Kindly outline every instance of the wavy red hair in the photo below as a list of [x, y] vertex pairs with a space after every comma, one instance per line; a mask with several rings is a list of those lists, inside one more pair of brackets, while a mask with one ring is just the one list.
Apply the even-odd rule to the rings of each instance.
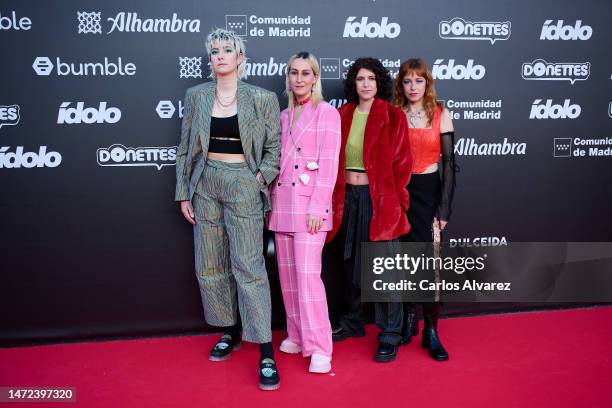
[[433, 119], [436, 107], [443, 106], [436, 101], [436, 91], [434, 85], [434, 80], [431, 72], [428, 67], [427, 63], [422, 59], [413, 59], [405, 60], [401, 65], [394, 84], [394, 91], [393, 104], [403, 109], [407, 107], [409, 102], [403, 91], [403, 80], [405, 76], [413, 74], [421, 77], [426, 80], [426, 87], [423, 99], [423, 107], [428, 118], [428, 125], [431, 126]]

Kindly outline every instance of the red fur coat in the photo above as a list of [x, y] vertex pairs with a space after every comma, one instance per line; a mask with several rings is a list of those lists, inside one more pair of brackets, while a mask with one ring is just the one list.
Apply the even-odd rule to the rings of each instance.
[[[376, 98], [371, 107], [365, 128], [363, 156], [365, 169], [369, 180], [369, 187], [373, 210], [373, 214], [370, 225], [370, 241], [377, 241], [394, 239], [409, 232], [410, 228], [406, 215], [409, 205], [409, 197], [406, 188], [410, 180], [412, 161], [408, 136], [408, 127], [405, 115], [400, 109], [383, 100]], [[346, 160], [345, 149], [356, 104], [349, 102], [340, 108], [342, 139], [340, 153], [339, 170], [332, 198], [333, 214], [333, 229], [328, 233], [327, 242], [331, 241], [338, 231], [342, 220], [345, 195], [345, 164]]]

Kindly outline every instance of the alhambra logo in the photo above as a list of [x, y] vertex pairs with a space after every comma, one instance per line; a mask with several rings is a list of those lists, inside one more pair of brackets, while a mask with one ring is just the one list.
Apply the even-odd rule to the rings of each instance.
[[[119, 12], [115, 16], [106, 18], [108, 31], [105, 34], [121, 33], [199, 33], [201, 21], [198, 19], [192, 19], [182, 18], [176, 13], [172, 13], [171, 17], [161, 18], [149, 18], [140, 16], [135, 12]], [[77, 12], [78, 28], [78, 34], [103, 34], [102, 19], [101, 12], [82, 12]]]

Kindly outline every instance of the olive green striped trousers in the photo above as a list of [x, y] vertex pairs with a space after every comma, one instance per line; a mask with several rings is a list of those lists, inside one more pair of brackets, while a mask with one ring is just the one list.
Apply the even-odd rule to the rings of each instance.
[[243, 329], [242, 340], [261, 343], [271, 342], [271, 310], [270, 289], [263, 254], [263, 203], [260, 192], [260, 185], [246, 163], [229, 163], [211, 160], [207, 160], [201, 177], [196, 187], [192, 202], [196, 220], [194, 228], [195, 257], [196, 271], [206, 320], [209, 325], [224, 327], [236, 324], [239, 310]]

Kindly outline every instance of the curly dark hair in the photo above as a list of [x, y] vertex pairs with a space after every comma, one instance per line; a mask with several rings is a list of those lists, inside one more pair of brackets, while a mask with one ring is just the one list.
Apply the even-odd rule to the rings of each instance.
[[373, 72], [376, 78], [377, 92], [376, 97], [389, 101], [393, 93], [393, 84], [389, 72], [377, 58], [365, 57], [356, 59], [348, 70], [344, 84], [344, 93], [349, 102], [359, 103], [359, 97], [356, 88], [355, 80], [360, 69], [364, 68]]

